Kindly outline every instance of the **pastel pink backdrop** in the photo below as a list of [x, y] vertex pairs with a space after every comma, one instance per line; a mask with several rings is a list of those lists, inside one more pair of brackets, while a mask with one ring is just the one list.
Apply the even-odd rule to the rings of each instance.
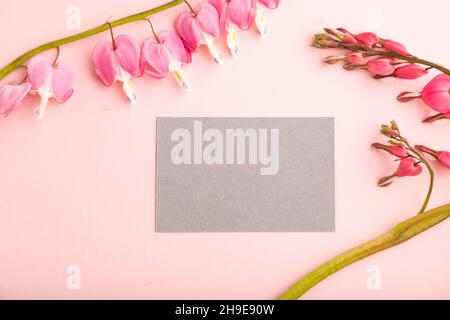
[[[356, 32], [370, 29], [403, 42], [416, 54], [449, 66], [450, 43], [445, 40], [450, 3], [445, 0], [429, 0], [426, 7], [409, 5], [410, 1], [366, 0], [319, 1], [315, 0], [286, 1], [278, 10], [267, 12], [269, 31], [268, 39], [260, 40], [254, 29], [241, 34], [241, 51], [235, 60], [228, 54], [221, 40], [219, 46], [225, 57], [225, 65], [216, 66], [203, 48], [195, 57], [188, 71], [193, 89], [189, 94], [180, 90], [172, 79], [161, 81], [145, 78], [134, 81], [139, 103], [135, 108], [130, 107], [119, 87], [105, 88], [95, 79], [90, 55], [96, 42], [110, 36], [106, 33], [62, 47], [61, 59], [71, 65], [76, 72], [75, 94], [64, 106], [51, 104], [43, 121], [36, 120], [32, 112], [38, 98], [28, 98], [20, 110], [0, 121], [0, 298], [103, 298], [270, 299], [276, 297], [293, 282], [319, 264], [344, 250], [380, 234], [398, 222], [416, 213], [425, 195], [428, 179], [426, 175], [397, 181], [387, 189], [377, 189], [376, 182], [381, 175], [391, 173], [394, 167], [389, 157], [370, 148], [370, 143], [381, 139], [377, 132], [380, 124], [395, 118], [411, 141], [449, 150], [450, 120], [423, 126], [420, 121], [429, 111], [420, 103], [400, 104], [395, 101], [396, 94], [405, 90], [419, 90], [431, 76], [412, 82], [397, 80], [373, 81], [364, 73], [350, 73], [321, 63], [321, 58], [331, 53], [309, 47], [310, 37], [324, 26], [343, 26]], [[252, 116], [334, 116], [336, 120], [336, 233], [284, 233], [158, 234], [154, 233], [155, 179], [155, 119], [159, 116]], [[407, 243], [359, 262], [324, 281], [305, 295], [306, 299], [450, 298], [450, 225], [447, 221]], [[1, 66], [23, 52], [44, 42], [77, 32], [66, 27], [67, 7], [72, 4], [80, 6], [83, 29], [152, 7], [165, 1], [76, 0], [42, 1], [3, 0], [0, 5]], [[436, 166], [437, 180], [430, 207], [449, 203], [450, 171]], [[138, 22], [115, 29], [116, 34], [130, 33], [142, 40], [151, 34], [147, 23]], [[181, 6], [153, 17], [158, 30], [172, 27], [176, 14], [185, 8]], [[70, 264], [81, 267], [81, 290], [68, 290], [66, 269]], [[374, 265], [381, 269], [381, 289], [371, 291], [367, 286], [368, 268]], [[372, 15], [380, 9], [381, 17]]]

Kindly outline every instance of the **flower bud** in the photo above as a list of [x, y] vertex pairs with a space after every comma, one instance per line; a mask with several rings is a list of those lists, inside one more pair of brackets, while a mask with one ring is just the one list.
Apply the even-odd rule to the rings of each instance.
[[408, 51], [405, 46], [398, 42], [397, 42], [390, 40], [382, 40], [381, 43], [383, 47], [389, 51], [394, 52], [401, 55], [406, 56], [411, 56], [411, 55]]
[[399, 67], [395, 69], [394, 74], [395, 77], [402, 79], [416, 79], [428, 73], [428, 70], [421, 66], [416, 64], [408, 64]]
[[375, 45], [378, 44], [379, 40], [378, 36], [376, 34], [369, 32], [364, 32], [366, 33], [362, 33], [355, 36], [355, 38], [359, 43], [367, 46], [371, 48]]
[[409, 155], [405, 147], [404, 146], [394, 145], [384, 145], [379, 143], [376, 143], [372, 144], [372, 146], [378, 149], [383, 150], [401, 159], [408, 157], [409, 157]]
[[363, 54], [364, 53], [358, 52], [353, 52], [355, 53], [351, 53], [347, 54], [346, 59], [347, 62], [354, 65], [362, 65], [366, 63], [366, 59]]
[[392, 60], [387, 58], [380, 58], [373, 60], [368, 63], [368, 70], [374, 74], [376, 75], [387, 76], [392, 74], [395, 68], [392, 64]]

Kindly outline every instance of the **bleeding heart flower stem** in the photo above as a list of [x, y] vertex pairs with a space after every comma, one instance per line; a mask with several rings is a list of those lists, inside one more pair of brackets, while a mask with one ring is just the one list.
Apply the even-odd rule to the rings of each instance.
[[51, 49], [60, 47], [66, 44], [74, 42], [100, 33], [122, 25], [138, 21], [142, 21], [148, 17], [171, 8], [185, 3], [185, 0], [172, 0], [160, 6], [113, 21], [74, 35], [44, 44], [29, 51], [20, 56], [5, 66], [0, 71], [0, 81], [7, 76], [7, 75], [16, 70], [23, 67], [25, 63], [31, 58], [41, 53]]

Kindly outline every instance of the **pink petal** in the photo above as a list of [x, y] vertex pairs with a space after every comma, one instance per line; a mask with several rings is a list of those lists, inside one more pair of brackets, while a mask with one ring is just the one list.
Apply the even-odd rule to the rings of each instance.
[[140, 46], [137, 40], [132, 37], [128, 35], [119, 35], [115, 40], [116, 46], [115, 53], [117, 60], [119, 64], [126, 72], [130, 73], [133, 77], [137, 77], [141, 76], [140, 61]]
[[264, 4], [267, 8], [271, 9], [275, 9], [279, 6], [280, 0], [257, 0], [261, 3]]
[[12, 111], [18, 107], [24, 98], [28, 93], [31, 89], [31, 84], [27, 82], [20, 85], [6, 85], [0, 88], [0, 114], [4, 114], [6, 116]]
[[47, 57], [40, 55], [34, 57], [29, 61], [27, 69], [28, 73], [28, 78], [31, 84], [32, 90], [38, 90], [51, 80], [50, 79], [52, 75], [52, 67], [50, 62]]
[[219, 15], [216, 9], [210, 3], [204, 2], [197, 5], [195, 9], [196, 13], [195, 19], [199, 28], [204, 32], [216, 38], [220, 37], [222, 35], [221, 30], [219, 19]]
[[59, 64], [53, 69], [52, 87], [53, 95], [58, 103], [63, 103], [70, 98], [73, 92], [74, 75], [72, 69], [68, 65], [64, 64]]
[[166, 77], [169, 72], [169, 68], [170, 58], [169, 53], [163, 44], [159, 44], [154, 38], [149, 38], [144, 41], [142, 46], [142, 50], [141, 63], [145, 72], [151, 76], [160, 79]]
[[169, 51], [173, 58], [184, 64], [191, 63], [192, 59], [191, 52], [186, 49], [182, 41], [178, 35], [174, 32], [170, 31], [163, 31], [159, 33], [158, 37], [161, 42]]
[[232, 0], [228, 3], [228, 7], [227, 11], [230, 21], [237, 25], [241, 30], [246, 30], [250, 28], [255, 18], [256, 12], [256, 4], [255, 0]]
[[118, 73], [118, 65], [116, 57], [114, 53], [113, 48], [111, 42], [105, 40], [101, 40], [96, 46], [94, 50], [93, 57], [96, 73], [98, 77], [103, 83], [106, 86], [110, 86], [114, 84]]
[[435, 110], [442, 113], [446, 113], [450, 112], [450, 76], [444, 74], [440, 74], [432, 79], [424, 88], [422, 92], [422, 98], [425, 103], [430, 107]]
[[408, 51], [404, 45], [398, 42], [390, 40], [384, 40], [382, 44], [384, 48], [388, 49], [390, 51], [397, 53], [401, 55], [407, 56], [411, 56], [411, 55]]
[[209, 0], [209, 3], [213, 6], [214, 6], [219, 16], [219, 22], [221, 31], [221, 35], [225, 34], [226, 30], [226, 27], [228, 19], [227, 11], [228, 5], [228, 1], [226, 0]]
[[201, 32], [191, 12], [187, 11], [183, 11], [178, 17], [176, 21], [176, 30], [178, 34], [182, 40], [187, 49], [191, 52], [195, 51], [199, 48], [201, 39]]

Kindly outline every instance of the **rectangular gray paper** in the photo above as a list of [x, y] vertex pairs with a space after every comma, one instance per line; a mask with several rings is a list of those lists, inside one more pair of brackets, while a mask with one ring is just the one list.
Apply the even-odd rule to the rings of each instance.
[[156, 194], [156, 232], [331, 232], [335, 229], [334, 152], [334, 118], [177, 118], [157, 118], [157, 171]]

